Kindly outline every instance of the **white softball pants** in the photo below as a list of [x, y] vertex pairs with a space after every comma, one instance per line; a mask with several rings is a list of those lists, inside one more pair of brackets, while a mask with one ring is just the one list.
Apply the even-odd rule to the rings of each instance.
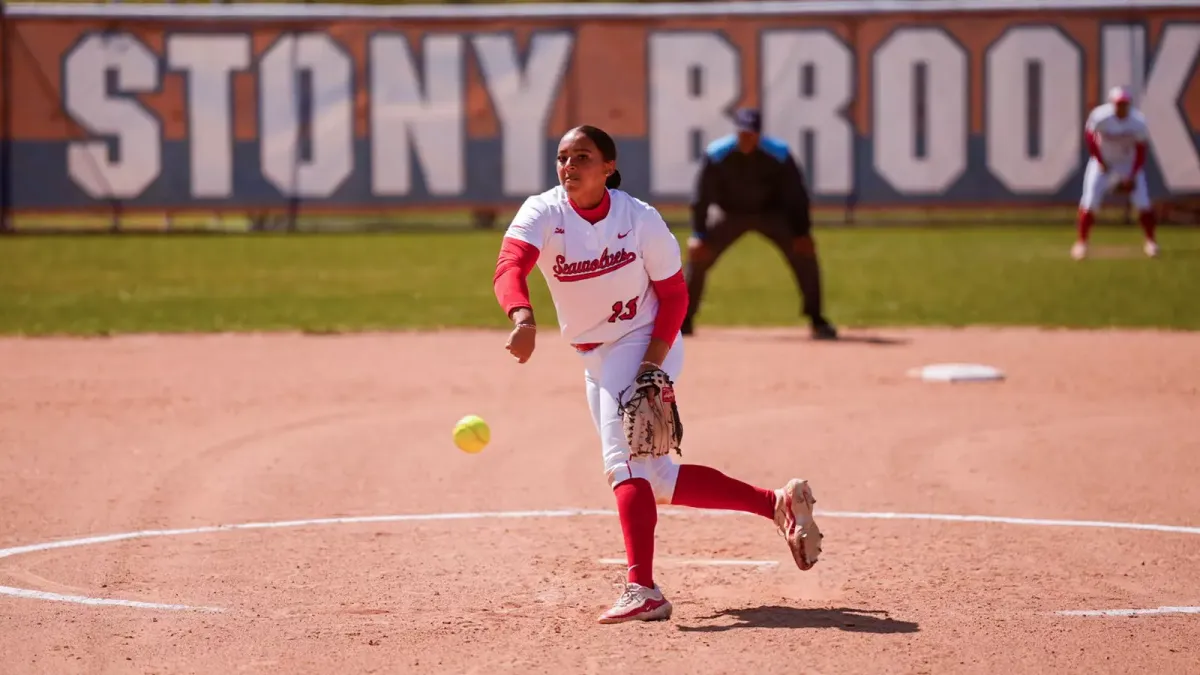
[[[601, 441], [604, 471], [609, 484], [613, 486], [634, 477], [647, 479], [653, 489], [656, 501], [661, 504], [670, 503], [678, 476], [679, 467], [669, 455], [656, 458], [632, 459], [619, 414], [620, 401], [627, 401], [632, 391], [632, 386], [650, 340], [652, 326], [646, 326], [610, 343], [583, 354], [587, 395], [592, 417]], [[661, 367], [674, 381], [678, 381], [684, 357], [683, 339], [678, 335]]]
[[[1104, 196], [1112, 190], [1128, 175], [1133, 165], [1128, 164], [1109, 167], [1107, 174], [1102, 170], [1099, 163], [1095, 158], [1090, 158], [1085, 170], [1082, 195], [1080, 201], [1080, 209], [1094, 213], [1102, 205]], [[1130, 196], [1132, 206], [1139, 211], [1145, 211], [1151, 208], [1144, 170], [1139, 172], [1134, 180], [1134, 188]]]

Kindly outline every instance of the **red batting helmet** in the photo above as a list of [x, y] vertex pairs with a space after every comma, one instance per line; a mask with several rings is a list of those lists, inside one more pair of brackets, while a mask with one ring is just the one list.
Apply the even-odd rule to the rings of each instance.
[[1130, 103], [1132, 98], [1129, 92], [1125, 87], [1119, 86], [1115, 86], [1110, 89], [1108, 96], [1109, 102], [1114, 104], [1121, 103]]

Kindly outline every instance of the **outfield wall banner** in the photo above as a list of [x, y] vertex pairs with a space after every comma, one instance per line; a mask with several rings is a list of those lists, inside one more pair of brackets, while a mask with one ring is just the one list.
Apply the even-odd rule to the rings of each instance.
[[142, 209], [246, 209], [282, 207], [295, 197], [308, 207], [351, 210], [405, 207], [511, 205], [554, 184], [554, 148], [563, 131], [583, 122], [605, 128], [617, 139], [626, 191], [658, 204], [688, 202], [704, 145], [732, 130], [728, 113], [739, 104], [761, 106], [767, 132], [786, 140], [807, 172], [815, 202], [826, 205], [1071, 205], [1078, 200], [1086, 157], [1082, 127], [1087, 113], [1116, 83], [1131, 87], [1151, 129], [1148, 176], [1154, 198], [1200, 192], [1200, 9], [1194, 3], [1081, 0], [1031, 2], [908, 0], [886, 3], [887, 12], [864, 0], [601, 7], [581, 5], [394, 7], [295, 5], [10, 5], [5, 37], [5, 133], [11, 141], [8, 205], [15, 211]]

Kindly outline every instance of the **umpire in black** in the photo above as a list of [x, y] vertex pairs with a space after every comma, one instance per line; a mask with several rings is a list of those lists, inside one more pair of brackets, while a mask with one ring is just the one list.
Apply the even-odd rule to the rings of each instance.
[[[685, 273], [689, 295], [689, 309], [683, 325], [683, 335], [692, 335], [694, 318], [700, 306], [707, 274], [721, 254], [747, 232], [753, 230], [765, 236], [782, 251], [790, 265], [803, 297], [802, 312], [809, 319], [814, 339], [837, 339], [836, 329], [823, 315], [819, 266], [811, 231], [810, 202], [803, 174], [793, 158], [787, 145], [780, 140], [761, 135], [761, 114], [756, 109], [739, 109], [735, 116], [737, 132], [712, 142], [707, 148], [691, 208], [692, 234], [688, 242], [688, 260]], [[720, 208], [721, 216], [710, 223], [709, 213], [712, 204]]]

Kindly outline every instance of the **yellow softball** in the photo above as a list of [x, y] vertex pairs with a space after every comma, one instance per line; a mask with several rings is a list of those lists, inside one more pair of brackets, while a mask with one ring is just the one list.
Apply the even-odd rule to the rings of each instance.
[[456, 446], [465, 452], [474, 454], [483, 450], [490, 440], [490, 430], [487, 424], [481, 417], [474, 415], [467, 415], [458, 421], [454, 428], [453, 438]]

